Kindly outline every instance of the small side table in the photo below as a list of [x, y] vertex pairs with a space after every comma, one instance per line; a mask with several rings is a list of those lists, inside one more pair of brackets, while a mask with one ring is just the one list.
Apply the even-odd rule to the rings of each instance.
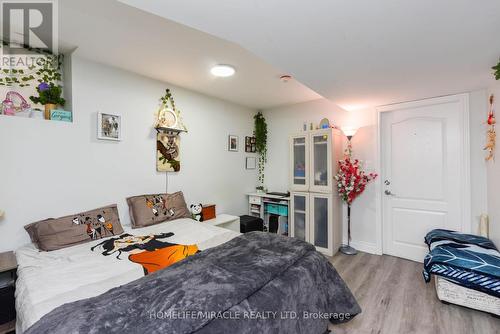
[[0, 334], [10, 333], [15, 330], [16, 317], [15, 310], [15, 299], [14, 295], [15, 289], [15, 281], [17, 277], [17, 262], [13, 252], [0, 253], [0, 278], [1, 276], [0, 284]]

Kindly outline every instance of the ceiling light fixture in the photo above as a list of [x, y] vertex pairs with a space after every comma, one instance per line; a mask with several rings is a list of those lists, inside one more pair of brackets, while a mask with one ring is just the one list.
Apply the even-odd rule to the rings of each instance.
[[216, 65], [211, 68], [211, 72], [214, 76], [221, 77], [229, 77], [234, 75], [236, 71], [234, 67], [230, 65], [224, 64], [220, 64]]

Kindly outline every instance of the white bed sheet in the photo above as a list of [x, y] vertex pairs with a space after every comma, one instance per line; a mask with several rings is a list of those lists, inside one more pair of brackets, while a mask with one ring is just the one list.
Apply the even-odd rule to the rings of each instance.
[[[51, 252], [39, 252], [33, 244], [29, 244], [20, 248], [15, 252], [18, 264], [18, 278], [16, 284], [16, 303], [17, 319], [16, 328], [19, 334], [23, 332], [43, 316], [60, 305], [82, 299], [93, 297], [103, 293], [114, 287], [122, 285], [144, 276], [143, 270], [141, 266], [128, 260], [126, 254], [121, 255], [123, 260], [117, 260], [115, 255], [103, 256], [98, 247], [93, 253], [90, 248], [104, 239], [91, 242]], [[136, 235], [143, 235], [173, 232], [174, 236], [167, 238], [169, 242], [181, 244], [197, 244], [201, 251], [221, 244], [239, 235], [239, 233], [207, 224], [196, 222], [190, 219], [180, 219], [139, 229], [124, 228], [125, 232]]]

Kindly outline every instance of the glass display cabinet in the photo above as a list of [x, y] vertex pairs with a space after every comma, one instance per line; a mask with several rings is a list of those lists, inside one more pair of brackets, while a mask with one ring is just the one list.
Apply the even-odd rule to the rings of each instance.
[[341, 245], [342, 237], [342, 208], [335, 184], [334, 178], [338, 170], [338, 161], [343, 157], [343, 145], [344, 137], [338, 129], [321, 129], [290, 136], [290, 186], [291, 192], [290, 235], [313, 244], [317, 250], [332, 257]]

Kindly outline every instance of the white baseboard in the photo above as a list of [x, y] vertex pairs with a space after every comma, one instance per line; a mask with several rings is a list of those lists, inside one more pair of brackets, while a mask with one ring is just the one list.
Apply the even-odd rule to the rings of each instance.
[[350, 245], [359, 251], [369, 253], [371, 254], [382, 255], [379, 251], [376, 244], [362, 241], [352, 241], [351, 240]]

